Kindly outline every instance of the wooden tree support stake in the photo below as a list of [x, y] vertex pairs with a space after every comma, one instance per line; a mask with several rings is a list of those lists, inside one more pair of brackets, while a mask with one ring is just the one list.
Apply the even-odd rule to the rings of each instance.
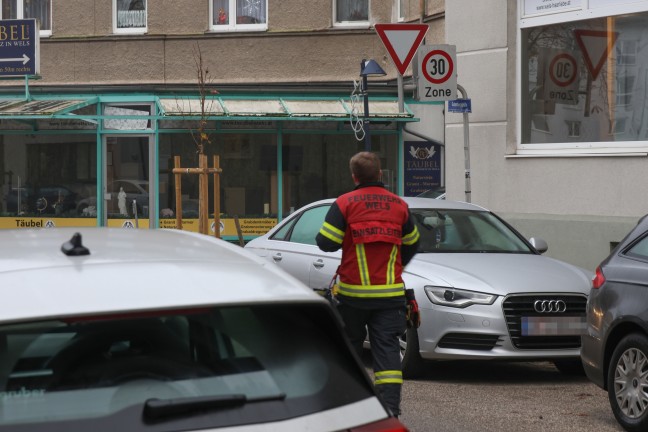
[[176, 228], [182, 230], [182, 207], [181, 176], [184, 174], [197, 174], [199, 177], [199, 232], [203, 234], [209, 234], [209, 218], [208, 177], [210, 174], [214, 176], [214, 201], [215, 237], [220, 238], [220, 181], [219, 177], [222, 170], [219, 166], [219, 156], [213, 156], [214, 167], [209, 169], [206, 155], [199, 154], [199, 168], [182, 168], [181, 163], [180, 156], [174, 156], [174, 167], [172, 171], [174, 175], [175, 179], [176, 209]]

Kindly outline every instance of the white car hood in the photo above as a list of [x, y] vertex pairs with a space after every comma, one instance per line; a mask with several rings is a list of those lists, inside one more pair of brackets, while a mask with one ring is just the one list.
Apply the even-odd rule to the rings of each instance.
[[538, 255], [526, 254], [464, 253], [420, 253], [406, 266], [404, 278], [407, 286], [408, 273], [429, 280], [432, 285], [453, 287], [502, 295], [531, 292], [574, 292], [588, 294], [590, 289], [591, 274], [584, 269], [550, 258]]

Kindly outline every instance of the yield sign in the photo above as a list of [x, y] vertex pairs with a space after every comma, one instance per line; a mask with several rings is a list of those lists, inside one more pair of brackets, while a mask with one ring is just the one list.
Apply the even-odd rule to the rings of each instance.
[[608, 55], [612, 49], [618, 37], [618, 32], [613, 32], [577, 29], [574, 32], [577, 42], [583, 54], [584, 60], [593, 80], [596, 79], [603, 66]]
[[400, 74], [404, 74], [419, 46], [423, 40], [429, 27], [425, 24], [375, 24], [375, 28], [385, 47], [389, 53]]

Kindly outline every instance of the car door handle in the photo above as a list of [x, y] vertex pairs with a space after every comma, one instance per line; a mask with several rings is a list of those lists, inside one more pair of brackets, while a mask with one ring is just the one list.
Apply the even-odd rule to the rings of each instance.
[[276, 261], [277, 262], [282, 260], [282, 255], [279, 253], [275, 253], [272, 257], [274, 261]]
[[313, 262], [313, 266], [318, 269], [321, 269], [325, 265], [323, 261], [324, 260], [319, 259], [318, 260]]

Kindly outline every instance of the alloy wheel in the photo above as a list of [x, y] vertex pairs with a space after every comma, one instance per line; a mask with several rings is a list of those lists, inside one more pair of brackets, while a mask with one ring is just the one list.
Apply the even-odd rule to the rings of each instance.
[[619, 358], [615, 369], [614, 378], [614, 390], [617, 404], [625, 416], [633, 419], [638, 418], [644, 414], [648, 408], [648, 359], [642, 351], [636, 348], [629, 348]]

